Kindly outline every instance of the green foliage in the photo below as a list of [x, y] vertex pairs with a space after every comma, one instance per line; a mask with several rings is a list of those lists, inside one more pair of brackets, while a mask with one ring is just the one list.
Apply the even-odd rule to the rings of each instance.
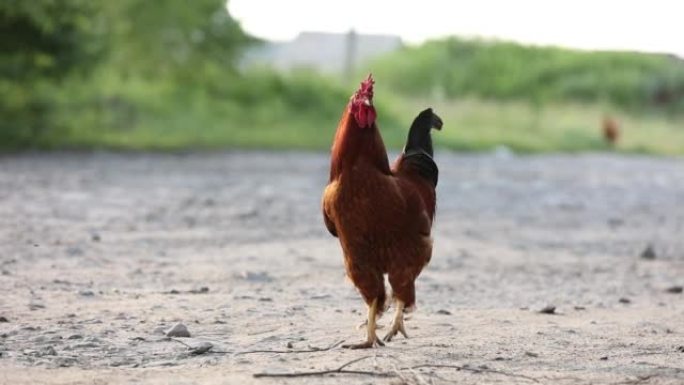
[[[90, 148], [163, 149], [247, 147], [324, 149], [330, 146], [339, 118], [354, 87], [342, 87], [339, 81], [303, 70], [282, 75], [266, 68], [237, 69], [241, 50], [253, 41], [227, 13], [224, 0], [166, 0], [158, 3], [142, 0], [101, 1], [79, 0], [6, 0], [0, 5], [0, 149], [29, 148]], [[435, 136], [436, 143], [455, 149], [488, 149], [503, 144], [520, 151], [605, 149], [598, 126], [601, 116], [609, 109], [624, 123], [625, 134], [617, 150], [677, 154], [684, 148], [683, 116], [684, 106], [684, 64], [667, 56], [624, 53], [589, 53], [550, 48], [530, 48], [513, 44], [450, 39], [403, 50], [378, 61], [371, 67], [377, 80], [375, 102], [383, 137], [390, 148], [399, 149], [403, 145], [409, 124], [418, 111], [431, 104], [445, 120], [445, 130]]]
[[510, 43], [449, 38], [445, 40], [429, 42], [419, 47], [408, 47], [396, 53], [383, 58], [373, 65], [374, 72], [402, 94], [421, 97], [438, 96], [449, 98], [468, 96], [504, 100], [525, 100], [535, 103], [554, 101], [597, 102], [614, 104], [623, 108], [642, 109], [647, 106], [672, 110], [684, 110], [684, 61], [665, 55], [653, 55], [624, 52], [587, 52], [548, 47], [533, 47]]
[[681, 155], [684, 148], [684, 115], [669, 116], [655, 113], [629, 113], [613, 111], [613, 115], [620, 123], [621, 135], [616, 147], [608, 146], [602, 138], [601, 121], [606, 111], [601, 107], [584, 103], [548, 102], [540, 109], [524, 101], [498, 101], [467, 98], [439, 102], [420, 100], [398, 100], [395, 107], [400, 121], [409, 122], [415, 112], [426, 105], [430, 104], [445, 122], [443, 130], [433, 134], [436, 145], [457, 150], [491, 150], [499, 146], [506, 146], [517, 152], [541, 152], [560, 151], [569, 152], [592, 151], [613, 151], [656, 154]]
[[109, 30], [111, 34], [111, 65], [125, 74], [137, 73], [149, 77], [166, 78], [172, 76], [179, 80], [193, 81], [200, 78], [208, 71], [231, 71], [242, 47], [251, 40], [241, 29], [238, 23], [229, 16], [223, 0], [167, 0], [155, 2], [140, 0], [122, 0], [103, 3], [103, 7], [109, 16]]
[[86, 0], [50, 0], [36, 1], [4, 0], [0, 5], [0, 89], [0, 147], [15, 147], [28, 145], [49, 128], [51, 114], [54, 110], [54, 100], [52, 92], [62, 79], [77, 72], [88, 73], [102, 53], [102, 47], [93, 43], [100, 33], [94, 24], [99, 14], [93, 3]]
[[99, 15], [94, 3], [87, 0], [48, 0], [38, 1], [4, 0], [0, 5], [0, 44], [0, 50], [3, 54], [0, 64], [0, 77], [4, 79], [24, 80], [39, 77], [62, 77], [74, 70], [88, 68], [101, 50], [89, 40], [99, 36], [95, 23]]

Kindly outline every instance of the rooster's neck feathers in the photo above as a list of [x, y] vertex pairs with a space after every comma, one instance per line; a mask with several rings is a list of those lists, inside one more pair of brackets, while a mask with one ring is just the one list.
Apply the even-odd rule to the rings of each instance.
[[351, 168], [360, 159], [366, 159], [382, 173], [389, 175], [390, 171], [389, 163], [385, 146], [376, 124], [374, 123], [368, 127], [360, 128], [357, 123], [351, 112], [347, 110], [343, 116], [337, 129], [332, 149], [331, 160], [330, 181], [336, 179], [347, 169]]

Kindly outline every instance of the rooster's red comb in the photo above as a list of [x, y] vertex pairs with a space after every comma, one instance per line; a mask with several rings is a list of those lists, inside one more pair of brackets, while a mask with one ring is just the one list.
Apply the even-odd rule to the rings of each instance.
[[371, 96], [372, 98], [373, 92], [374, 79], [372, 78], [372, 74], [369, 73], [367, 78], [361, 82], [360, 89], [359, 87], [358, 93], [361, 94], [366, 94]]

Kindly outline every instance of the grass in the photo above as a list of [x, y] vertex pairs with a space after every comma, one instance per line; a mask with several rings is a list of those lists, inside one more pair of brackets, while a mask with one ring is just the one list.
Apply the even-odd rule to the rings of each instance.
[[[96, 79], [98, 86], [96, 90], [86, 82], [72, 82], [59, 93], [54, 93], [58, 106], [50, 119], [58, 128], [42, 131], [33, 144], [34, 148], [111, 149], [173, 151], [192, 149], [222, 149], [229, 148], [326, 150], [330, 147], [339, 118], [347, 102], [349, 91], [323, 79], [300, 74], [289, 77], [267, 76], [261, 73], [254, 73], [242, 79], [210, 87], [179, 87], [173, 83], [155, 82], [133, 77], [125, 79], [106, 73]], [[382, 135], [388, 147], [397, 151], [403, 146], [411, 120], [421, 110], [431, 105], [445, 122], [443, 131], [434, 135], [435, 145], [461, 151], [485, 151], [504, 145], [518, 152], [545, 152], [612, 151], [669, 155], [684, 155], [684, 113], [670, 114], [645, 110], [633, 113], [598, 103], [551, 102], [537, 105], [522, 101], [487, 100], [480, 98], [460, 98], [456, 100], [443, 100], [411, 98], [392, 92], [378, 83], [376, 101]], [[602, 139], [600, 125], [606, 111], [621, 122], [622, 135], [615, 149], [607, 146]]]
[[667, 117], [660, 114], [644, 114], [632, 115], [612, 110], [611, 114], [620, 121], [622, 134], [616, 148], [610, 148], [603, 140], [601, 134], [601, 122], [605, 109], [592, 105], [573, 104], [569, 103], [551, 104], [536, 109], [524, 102], [497, 102], [474, 99], [435, 103], [412, 101], [402, 101], [396, 107], [402, 121], [410, 122], [413, 114], [406, 111], [416, 111], [430, 105], [446, 122], [442, 132], [435, 134], [434, 138], [437, 145], [457, 150], [486, 150], [504, 145], [518, 152], [548, 152], [555, 151], [568, 152], [609, 150], [613, 151], [670, 155], [682, 155], [684, 151], [684, 116]]
[[[474, 99], [438, 103], [421, 100], [394, 99], [379, 112], [379, 122], [384, 140], [389, 148], [399, 149], [403, 146], [410, 123], [417, 112], [430, 105], [445, 121], [444, 129], [433, 136], [437, 146], [464, 151], [485, 151], [504, 145], [517, 152], [548, 152], [611, 151], [668, 155], [682, 155], [684, 151], [684, 116], [667, 117], [659, 115], [612, 113], [620, 121], [622, 134], [616, 148], [607, 147], [601, 136], [600, 123], [605, 109], [594, 106], [575, 104], [553, 104], [537, 109], [523, 102], [497, 102]], [[134, 128], [117, 128], [99, 129], [83, 126], [57, 138], [50, 139], [51, 146], [63, 148], [104, 148], [146, 150], [216, 149], [229, 148], [328, 150], [337, 124], [337, 118], [314, 118], [310, 116], [293, 117], [271, 105], [268, 111], [256, 109], [252, 112], [268, 116], [262, 119], [236, 119], [234, 115], [241, 112], [208, 102], [186, 107], [186, 112], [181, 114], [170, 111], [156, 111], [162, 115], [140, 117]]]

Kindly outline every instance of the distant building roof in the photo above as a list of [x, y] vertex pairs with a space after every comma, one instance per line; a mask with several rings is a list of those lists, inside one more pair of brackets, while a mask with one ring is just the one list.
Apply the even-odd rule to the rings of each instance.
[[289, 42], [268, 42], [250, 49], [246, 52], [243, 64], [248, 66], [253, 64], [268, 65], [280, 70], [288, 70], [300, 67], [306, 67], [313, 68], [325, 73], [342, 73], [349, 69], [347, 65], [357, 66], [377, 56], [397, 50], [403, 45], [401, 38], [397, 36], [387, 35], [375, 35], [357, 34], [353, 32], [343, 33], [302, 32], [293, 40]]

